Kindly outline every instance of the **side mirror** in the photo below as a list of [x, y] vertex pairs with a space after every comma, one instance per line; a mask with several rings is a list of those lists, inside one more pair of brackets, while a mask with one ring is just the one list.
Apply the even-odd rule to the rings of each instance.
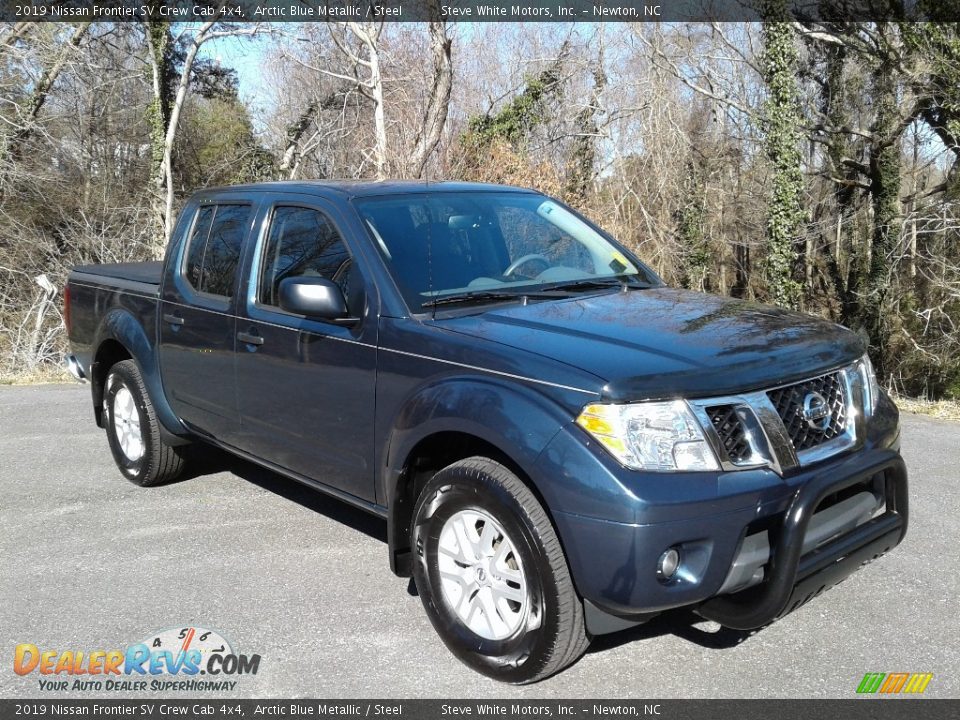
[[289, 312], [311, 318], [339, 324], [349, 325], [359, 322], [359, 318], [349, 317], [346, 302], [340, 287], [335, 283], [325, 278], [300, 276], [282, 280], [279, 286], [279, 299], [280, 307]]

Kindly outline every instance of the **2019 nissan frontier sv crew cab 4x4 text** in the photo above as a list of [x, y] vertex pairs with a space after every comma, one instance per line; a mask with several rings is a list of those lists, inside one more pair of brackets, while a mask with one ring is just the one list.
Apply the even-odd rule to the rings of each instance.
[[803, 314], [668, 287], [625, 247], [563, 204], [530, 190], [474, 184], [284, 182], [206, 190], [190, 199], [180, 217], [163, 263], [78, 266], [69, 277], [67, 307], [72, 371], [91, 383], [94, 413], [123, 475], [140, 486], [164, 482], [180, 473], [189, 443], [210, 443], [386, 518], [391, 570], [414, 579], [428, 616], [444, 642], [466, 664], [497, 679], [521, 684], [546, 677], [578, 659], [592, 636], [623, 628], [685, 605], [728, 627], [747, 630], [769, 624], [900, 543], [907, 527], [907, 476], [899, 451], [899, 412], [877, 383], [861, 339], [844, 328]]

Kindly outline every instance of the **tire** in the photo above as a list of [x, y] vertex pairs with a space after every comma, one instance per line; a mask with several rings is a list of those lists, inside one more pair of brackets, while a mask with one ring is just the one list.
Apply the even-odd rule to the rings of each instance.
[[574, 588], [562, 547], [547, 514], [529, 488], [506, 467], [486, 457], [473, 457], [455, 463], [436, 473], [423, 489], [418, 500], [411, 529], [411, 547], [415, 549], [414, 578], [427, 615], [444, 643], [461, 661], [478, 672], [504, 682], [523, 684], [541, 680], [569, 666], [584, 653], [590, 641], [585, 629], [582, 604]]
[[140, 486], [155, 486], [172, 480], [180, 475], [184, 467], [184, 447], [166, 445], [161, 438], [159, 422], [139, 369], [133, 360], [125, 360], [117, 363], [111, 367], [106, 380], [103, 402], [106, 431], [110, 448], [117, 466], [128, 480]]

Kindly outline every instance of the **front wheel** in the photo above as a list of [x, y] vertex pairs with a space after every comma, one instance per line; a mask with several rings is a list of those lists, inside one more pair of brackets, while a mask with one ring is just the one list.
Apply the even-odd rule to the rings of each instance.
[[438, 472], [425, 486], [418, 501], [411, 530], [411, 546], [415, 549], [414, 578], [427, 614], [448, 648], [470, 667], [495, 679], [520, 684], [544, 679], [571, 664], [583, 654], [589, 642], [584, 625], [582, 605], [576, 593], [558, 537], [542, 506], [527, 486], [506, 467], [488, 458], [474, 457], [453, 464]]
[[184, 448], [180, 446], [170, 446], [163, 442], [157, 417], [139, 369], [133, 360], [125, 360], [117, 363], [110, 369], [105, 386], [103, 402], [108, 440], [115, 462], [126, 478], [137, 485], [150, 486], [173, 480], [182, 473], [184, 465]]

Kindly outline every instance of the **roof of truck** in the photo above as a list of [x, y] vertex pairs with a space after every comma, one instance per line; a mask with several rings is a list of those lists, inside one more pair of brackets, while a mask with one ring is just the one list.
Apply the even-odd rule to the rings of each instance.
[[198, 195], [235, 191], [251, 192], [260, 191], [273, 192], [277, 191], [321, 195], [337, 195], [353, 197], [436, 192], [475, 192], [479, 191], [534, 192], [529, 189], [497, 184], [450, 181], [395, 180], [372, 181], [368, 180], [293, 180], [256, 183], [209, 188], [199, 191]]

